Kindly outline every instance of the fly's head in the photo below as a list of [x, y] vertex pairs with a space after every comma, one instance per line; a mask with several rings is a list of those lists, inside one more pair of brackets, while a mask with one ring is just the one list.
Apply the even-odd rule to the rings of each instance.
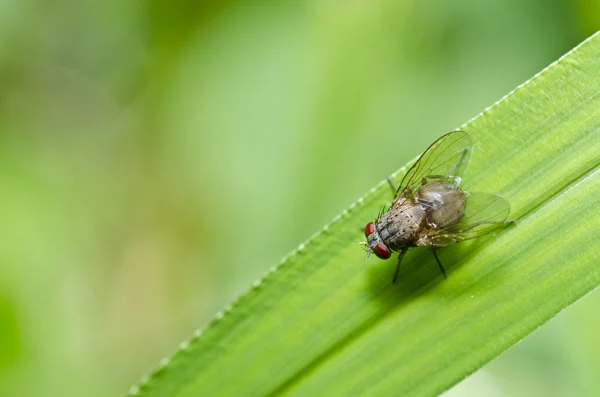
[[367, 247], [367, 258], [372, 251], [375, 255], [381, 259], [386, 259], [390, 258], [391, 254], [390, 250], [382, 240], [374, 222], [369, 222], [365, 228], [365, 234], [367, 241], [360, 244]]

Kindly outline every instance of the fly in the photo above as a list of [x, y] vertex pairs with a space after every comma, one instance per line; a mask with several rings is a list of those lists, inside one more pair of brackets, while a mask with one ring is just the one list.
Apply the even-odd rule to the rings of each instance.
[[432, 247], [434, 256], [441, 272], [446, 278], [446, 273], [436, 253], [436, 249], [482, 236], [514, 222], [505, 222], [510, 210], [510, 205], [505, 199], [495, 194], [478, 192], [468, 193], [461, 189], [462, 175], [468, 164], [473, 146], [469, 135], [462, 131], [455, 131], [442, 136], [431, 145], [408, 171], [396, 191], [391, 207], [386, 211], [382, 211], [374, 222], [369, 222], [364, 229], [367, 241], [360, 244], [367, 246], [367, 256], [372, 252], [381, 259], [387, 259], [395, 252], [399, 252], [397, 268], [394, 275], [393, 282], [397, 279], [401, 262], [408, 249], [412, 247]]

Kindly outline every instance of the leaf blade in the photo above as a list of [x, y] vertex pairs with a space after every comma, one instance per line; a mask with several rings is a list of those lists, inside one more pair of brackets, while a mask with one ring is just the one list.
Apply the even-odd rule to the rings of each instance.
[[377, 395], [433, 395], [445, 390], [496, 356], [600, 283], [600, 272], [595, 267], [598, 236], [597, 192], [600, 185], [598, 173], [600, 138], [600, 38], [597, 34], [461, 128], [472, 136], [476, 146], [464, 178], [467, 190], [497, 192], [508, 199], [520, 224], [498, 234], [439, 251], [450, 275], [444, 282], [427, 252], [414, 250], [406, 256], [397, 286], [391, 284], [394, 264], [370, 260], [367, 267], [355, 241], [363, 238], [356, 228], [372, 218], [381, 205], [390, 201], [389, 187], [380, 184], [289, 257], [271, 274], [236, 302], [233, 309], [218, 317], [134, 393], [144, 396], [241, 395], [342, 395], [367, 393]]

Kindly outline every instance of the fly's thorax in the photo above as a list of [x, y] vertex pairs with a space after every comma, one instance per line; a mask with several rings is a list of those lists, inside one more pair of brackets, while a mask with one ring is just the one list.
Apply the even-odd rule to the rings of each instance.
[[466, 194], [458, 187], [451, 183], [444, 181], [435, 181], [421, 186], [417, 192], [417, 200], [425, 209], [427, 213], [427, 224], [437, 230], [446, 230], [456, 225], [464, 216], [466, 204]]
[[401, 198], [393, 204], [389, 211], [384, 214], [377, 220], [376, 225], [381, 239], [391, 250], [399, 250], [408, 246], [413, 246], [418, 237], [423, 226], [426, 215], [424, 207], [411, 199], [405, 199]]

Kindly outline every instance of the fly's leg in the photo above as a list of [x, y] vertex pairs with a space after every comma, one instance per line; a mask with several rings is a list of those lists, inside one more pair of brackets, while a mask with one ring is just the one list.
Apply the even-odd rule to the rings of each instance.
[[444, 276], [444, 278], [447, 278], [447, 274], [440, 261], [438, 257], [435, 249], [432, 250], [432, 251], [437, 263], [440, 270]]
[[399, 272], [401, 262], [408, 249], [409, 248], [403, 248], [398, 257], [398, 261], [394, 276], [393, 281], [393, 283], [395, 283], [397, 279]]
[[400, 189], [402, 187], [397, 187], [391, 179], [390, 177], [386, 177], [387, 181], [393, 191], [394, 195], [396, 198], [401, 195], [406, 196], [404, 197], [412, 196], [413, 192], [411, 188], [405, 187], [401, 192]]
[[394, 194], [396, 194], [398, 189], [393, 182], [390, 177], [387, 177], [387, 181], [390, 186], [392, 189]]
[[461, 183], [462, 179], [462, 178], [458, 176], [446, 175], [448, 176], [440, 175], [429, 175], [423, 177], [422, 182], [423, 185], [433, 181], [443, 181], [448, 182], [457, 187]]
[[468, 148], [464, 148], [462, 152], [460, 157], [451, 170], [450, 169], [449, 175], [454, 175], [454, 174], [459, 166], [464, 160], [467, 155], [468, 157], [469, 152], [469, 150]]
[[[394, 195], [397, 193], [397, 188], [389, 176], [386, 179], [393, 191]], [[384, 205], [379, 212], [377, 219], [381, 218], [381, 216], [390, 208], [386, 208], [386, 206]], [[359, 230], [363, 231], [364, 229], [364, 227], [358, 227]]]

